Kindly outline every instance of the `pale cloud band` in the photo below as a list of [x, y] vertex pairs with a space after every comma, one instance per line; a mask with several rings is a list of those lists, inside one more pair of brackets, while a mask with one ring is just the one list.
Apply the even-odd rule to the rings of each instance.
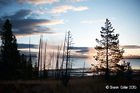
[[16, 2], [17, 3], [22, 4], [23, 3], [27, 3], [36, 5], [43, 4], [54, 4], [52, 3], [60, 2], [60, 0], [0, 0], [0, 5], [5, 5], [3, 6], [11, 4]]
[[81, 23], [88, 23], [89, 24], [101, 22], [105, 22], [105, 20], [97, 20], [93, 21], [81, 21]]
[[59, 0], [17, 0], [17, 3], [22, 3], [26, 2], [32, 4], [38, 5], [39, 4], [50, 4], [61, 1]]
[[69, 0], [67, 1], [74, 2], [87, 1], [85, 0]]
[[140, 49], [140, 46], [138, 45], [124, 45], [122, 46], [121, 47], [121, 48], [128, 49]]
[[[90, 24], [94, 23], [105, 22], [105, 19], [101, 19], [99, 20], [94, 20], [82, 21], [79, 23], [86, 23]], [[110, 19], [115, 20], [117, 18], [112, 18]]]
[[83, 6], [79, 7], [75, 7], [71, 5], [61, 5], [63, 6], [59, 6], [55, 7], [49, 11], [47, 12], [50, 13], [65, 13], [69, 10], [74, 11], [80, 11], [87, 10], [89, 8], [87, 7], [81, 7]]
[[[95, 51], [94, 47], [71, 47], [70, 46], [71, 52], [72, 50], [74, 55], [71, 55], [71, 57], [86, 58], [93, 58], [93, 55], [96, 54], [96, 49]], [[140, 52], [139, 51], [140, 47], [139, 45], [123, 45], [125, 46], [120, 46], [121, 48], [130, 49], [133, 51], [132, 49], [139, 49], [134, 51]], [[27, 50], [29, 47], [29, 44], [18, 44], [18, 49], [22, 50], [23, 52], [27, 52], [21, 49], [23, 49]], [[128, 55], [124, 55], [124, 58], [140, 58], [140, 56], [139, 55], [135, 55], [132, 53]], [[57, 45], [53, 45], [51, 42], [48, 46], [49, 46], [48, 50], [57, 50], [58, 46]], [[30, 47], [33, 49], [38, 49], [38, 46], [34, 44], [31, 44]]]
[[[0, 5], [8, 5], [15, 2], [18, 3], [22, 3], [20, 4], [24, 3], [27, 3], [36, 5], [45, 4], [51, 4], [56, 3], [62, 1], [60, 0], [0, 0]], [[65, 0], [69, 2], [75, 2], [86, 1], [88, 0]]]

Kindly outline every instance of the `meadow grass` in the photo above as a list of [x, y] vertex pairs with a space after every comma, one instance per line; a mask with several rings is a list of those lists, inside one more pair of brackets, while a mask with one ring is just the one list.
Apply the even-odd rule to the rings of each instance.
[[[89, 77], [84, 77], [86, 78], [74, 78], [70, 79], [67, 86], [63, 86], [61, 80], [46, 79], [47, 80], [28, 80], [22, 81], [24, 80], [7, 81], [1, 81], [0, 84], [0, 93], [113, 93], [111, 92], [118, 93], [130, 92], [135, 93], [140, 93], [138, 88], [140, 87], [140, 81], [130, 80], [119, 80], [115, 78], [106, 80], [105, 78], [101, 78], [97, 77], [93, 78]], [[137, 87], [137, 89], [133, 90], [128, 90], [120, 89], [122, 90], [116, 89], [106, 89], [105, 86], [108, 85], [116, 86], [125, 85], [136, 85]]]

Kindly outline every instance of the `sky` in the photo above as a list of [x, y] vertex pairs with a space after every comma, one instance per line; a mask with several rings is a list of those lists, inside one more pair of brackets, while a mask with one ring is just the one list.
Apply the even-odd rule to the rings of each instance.
[[19, 49], [24, 52], [27, 52], [28, 48], [29, 41], [29, 37], [32, 45], [32, 53], [37, 52], [37, 46], [35, 46], [39, 44], [39, 39], [41, 34], [43, 34], [43, 38], [51, 45], [62, 45], [65, 37], [65, 33], [70, 30], [72, 35], [75, 49], [76, 52], [78, 56], [83, 54], [88, 55], [93, 55], [95, 52], [94, 47], [99, 44], [97, 44], [95, 40], [96, 38], [100, 39], [100, 35], [101, 27], [103, 27], [105, 22], [106, 18], [108, 18], [112, 24], [112, 25], [115, 30], [114, 32], [119, 35], [119, 39], [121, 48], [124, 48], [125, 52], [124, 55], [127, 56], [136, 57], [140, 57], [140, 26], [139, 28], [140, 22], [140, 0], [0, 0], [0, 27], [3, 27], [2, 26], [6, 20], [7, 19], [9, 19], [12, 25], [13, 30], [12, 30], [15, 35], [16, 35], [17, 41], [19, 45]]

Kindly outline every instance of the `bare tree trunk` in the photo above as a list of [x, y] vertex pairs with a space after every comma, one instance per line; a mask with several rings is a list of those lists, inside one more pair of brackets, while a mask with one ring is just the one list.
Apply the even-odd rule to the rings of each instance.
[[59, 74], [60, 76], [59, 69], [59, 62], [60, 50], [61, 50], [58, 45], [57, 57], [56, 66], [56, 79], [59, 79]]
[[47, 41], [45, 42], [45, 46], [44, 59], [44, 79], [46, 76], [46, 53]]
[[[107, 32], [107, 40], [106, 53], [106, 73], [107, 79], [109, 75], [108, 62], [108, 30]], [[108, 27], [106, 28], [108, 29]]]
[[63, 49], [63, 57], [61, 67], [62, 73], [62, 77], [63, 75], [63, 67], [65, 55], [65, 49], [66, 37], [67, 34], [65, 32], [65, 37]]
[[54, 76], [54, 50], [53, 52], [52, 59], [53, 57], [52, 62], [52, 76]]
[[[38, 60], [38, 73], [40, 79], [42, 67], [42, 34], [40, 37], [39, 49]], [[40, 63], [41, 63], [41, 64], [40, 65]]]
[[82, 79], [84, 77], [84, 73], [85, 65], [85, 60], [84, 63], [83, 68]]
[[39, 47], [38, 60], [38, 80], [40, 76], [39, 72], [41, 71], [39, 71], [40, 69], [40, 53], [41, 41], [41, 35], [40, 38]]
[[67, 50], [66, 63], [66, 69], [65, 76], [67, 76], [67, 75], [68, 70], [67, 72], [68, 68], [69, 54], [69, 40], [70, 32], [68, 32], [68, 37], [67, 46]]

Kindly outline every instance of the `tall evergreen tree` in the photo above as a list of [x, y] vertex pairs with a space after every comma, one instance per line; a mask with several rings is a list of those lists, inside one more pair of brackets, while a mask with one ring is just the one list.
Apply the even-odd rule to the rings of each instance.
[[96, 46], [95, 49], [97, 50], [97, 54], [98, 55], [94, 56], [96, 61], [99, 61], [100, 65], [100, 67], [106, 68], [106, 74], [108, 77], [109, 73], [109, 68], [114, 67], [123, 57], [123, 53], [124, 53], [123, 49], [119, 49], [119, 42], [118, 38], [119, 34], [114, 34], [114, 30], [112, 26], [110, 21], [107, 19], [106, 18], [105, 27], [101, 27], [102, 31], [100, 31], [102, 40], [100, 40], [96, 39], [97, 43], [99, 43], [99, 46]]
[[1, 27], [2, 31], [0, 31], [2, 43], [1, 45], [2, 49], [1, 47], [2, 58], [2, 62], [3, 66], [2, 65], [3, 69], [2, 67], [3, 71], [2, 70], [3, 74], [3, 75], [5, 79], [8, 78], [6, 79], [15, 78], [17, 76], [18, 64], [19, 66], [20, 58], [19, 51], [17, 49], [18, 45], [17, 47], [17, 41], [15, 36], [12, 32], [12, 25], [11, 25], [9, 20], [7, 19], [5, 23], [2, 27], [2, 29]]

